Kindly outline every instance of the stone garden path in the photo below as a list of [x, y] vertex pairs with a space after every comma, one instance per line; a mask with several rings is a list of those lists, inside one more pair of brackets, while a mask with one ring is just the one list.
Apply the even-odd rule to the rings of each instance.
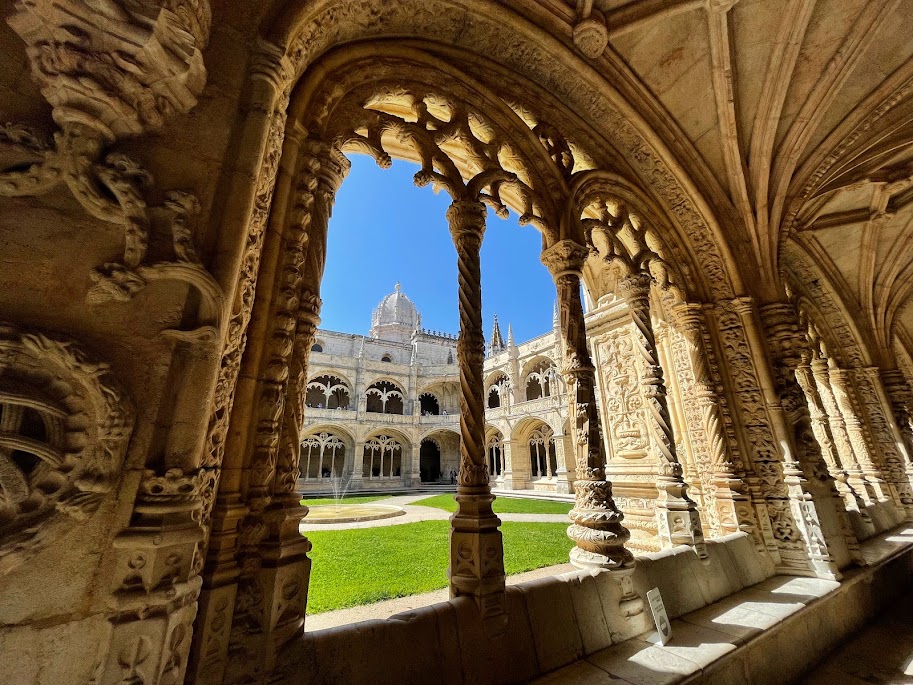
[[[300, 527], [301, 532], [341, 530], [367, 528], [409, 524], [429, 520], [448, 520], [452, 514], [441, 509], [424, 506], [411, 506], [411, 503], [430, 497], [427, 493], [420, 494], [395, 496], [373, 502], [377, 504], [403, 507], [407, 514], [385, 519], [352, 523], [326, 524], [309, 523], [306, 517]], [[551, 523], [570, 523], [566, 514], [514, 514], [498, 514], [502, 522]]]

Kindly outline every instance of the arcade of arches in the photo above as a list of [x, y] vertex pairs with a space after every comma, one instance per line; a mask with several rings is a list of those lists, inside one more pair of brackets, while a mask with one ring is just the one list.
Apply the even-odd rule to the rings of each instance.
[[[653, 626], [643, 595], [659, 585], [673, 619], [753, 586], [753, 594], [793, 578], [826, 597], [794, 611], [848, 610], [829, 630], [806, 630], [804, 620], [782, 623], [777, 674], [762, 667], [769, 630], [747, 637], [749, 647], [713, 658], [746, 683], [789, 681], [873, 614], [910, 573], [892, 573], [912, 556], [897, 528], [913, 520], [913, 307], [913, 41], [908, 30], [913, 0], [754, 1], [476, 0], [143, 0], [28, 0], [5, 5], [0, 43], [0, 241], [0, 671], [12, 683], [248, 683], [527, 682], [564, 666], [626, 677], [579, 661], [599, 651], [650, 649], [685, 679], [702, 667], [635, 638]], [[367, 154], [386, 168], [394, 157], [417, 163], [416, 184], [445, 192], [452, 201], [446, 216], [458, 257], [460, 331], [450, 363], [459, 391], [437, 405], [458, 414], [457, 427], [410, 439], [397, 429], [423, 401], [392, 381], [420, 319], [377, 320], [378, 338], [402, 345], [377, 360], [388, 368], [357, 390], [331, 368], [310, 373], [311, 356], [330, 353], [318, 334], [328, 218], [352, 154]], [[389, 620], [309, 633], [305, 622], [311, 543], [301, 532], [300, 485], [362, 460], [361, 479], [383, 483], [435, 474], [434, 444], [444, 473], [453, 443], [458, 479], [447, 574], [452, 600]], [[554, 277], [558, 305], [554, 364], [486, 378], [479, 255], [489, 208], [501, 218], [512, 211], [542, 235], [542, 260]], [[577, 498], [568, 531], [574, 573], [506, 589], [499, 518], [492, 513], [492, 479], [506, 479], [514, 464], [567, 484]], [[343, 413], [361, 404], [385, 428], [356, 441], [328, 416], [317, 432], [304, 432], [306, 410]], [[508, 432], [487, 421], [491, 413], [563, 401], [565, 421], [545, 426], [525, 415]]]

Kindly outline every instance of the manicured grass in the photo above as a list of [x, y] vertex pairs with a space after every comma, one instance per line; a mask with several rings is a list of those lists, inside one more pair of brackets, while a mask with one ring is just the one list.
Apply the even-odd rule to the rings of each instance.
[[[312, 614], [440, 589], [447, 586], [448, 543], [449, 521], [425, 521], [412, 524], [336, 531], [312, 531], [307, 534], [314, 546], [310, 555], [313, 561], [308, 602], [308, 613]], [[559, 523], [518, 523], [506, 522], [501, 525], [505, 551], [505, 568], [509, 575], [546, 566], [567, 562], [571, 543], [565, 533], [567, 525]]]
[[[497, 498], [493, 504], [494, 513], [568, 514], [574, 504], [568, 502], [515, 498]], [[433, 507], [450, 512], [456, 511], [456, 504], [452, 494], [442, 494], [413, 502], [414, 505]]]
[[[390, 495], [365, 495], [363, 496], [353, 496], [344, 498], [342, 503], [349, 504], [358, 504], [371, 502], [390, 498]], [[315, 498], [313, 499], [302, 499], [301, 504], [305, 506], [315, 506], [320, 505], [335, 504], [334, 498]]]

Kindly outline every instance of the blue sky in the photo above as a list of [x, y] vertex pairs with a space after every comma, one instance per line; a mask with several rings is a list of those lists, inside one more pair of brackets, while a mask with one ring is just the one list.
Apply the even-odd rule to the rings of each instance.
[[[422, 314], [423, 328], [458, 333], [456, 254], [444, 215], [451, 201], [445, 191], [436, 195], [430, 187], [416, 189], [411, 180], [418, 166], [397, 160], [391, 169], [381, 170], [368, 156], [351, 155], [352, 168], [338, 194], [329, 227], [327, 264], [321, 290], [323, 302], [321, 328], [367, 335], [373, 310], [384, 295], [391, 293], [397, 280]], [[490, 335], [493, 315], [497, 313], [505, 339], [510, 321], [518, 343], [551, 330], [555, 288], [550, 276], [539, 260], [541, 234], [531, 226], [519, 227], [515, 213], [505, 221], [490, 212], [482, 252], [483, 292], [483, 318], [486, 336]]]

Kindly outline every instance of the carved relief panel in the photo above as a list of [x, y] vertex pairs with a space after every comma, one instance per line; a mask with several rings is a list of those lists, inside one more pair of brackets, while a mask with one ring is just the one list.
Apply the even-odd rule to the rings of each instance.
[[604, 395], [604, 422], [611, 448], [611, 457], [623, 459], [642, 459], [648, 455], [649, 437], [645, 421], [643, 402], [640, 392], [640, 380], [637, 370], [637, 358], [629, 332], [625, 326], [600, 338], [595, 346], [598, 363], [601, 372]]

